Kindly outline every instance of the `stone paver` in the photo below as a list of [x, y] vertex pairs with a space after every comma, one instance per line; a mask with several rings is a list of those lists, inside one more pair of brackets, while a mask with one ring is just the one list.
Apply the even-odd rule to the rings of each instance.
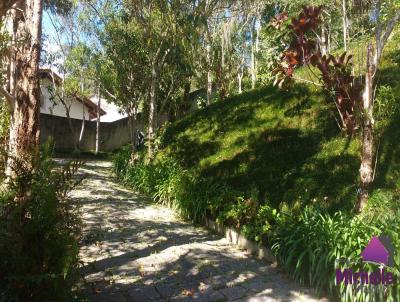
[[130, 191], [118, 184], [111, 174], [111, 166], [110, 162], [92, 161], [86, 164], [82, 171], [87, 177], [84, 181], [72, 194], [72, 199], [80, 208], [84, 225], [82, 243], [80, 252], [82, 281], [78, 287], [89, 301], [98, 302], [102, 301], [115, 302], [170, 301], [203, 301], [207, 302], [238, 301], [258, 302], [267, 301], [318, 301], [310, 291], [292, 282], [278, 271], [273, 265], [257, 260], [247, 253], [230, 244], [227, 240], [212, 234], [203, 228], [195, 227], [179, 219], [171, 209], [152, 204], [149, 200]]

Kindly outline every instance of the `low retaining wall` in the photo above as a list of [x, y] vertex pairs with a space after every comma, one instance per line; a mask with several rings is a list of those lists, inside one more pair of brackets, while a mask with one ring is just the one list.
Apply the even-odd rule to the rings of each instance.
[[214, 221], [209, 219], [205, 219], [203, 223], [207, 228], [214, 231], [219, 234], [224, 236], [231, 243], [249, 252], [258, 258], [274, 263], [277, 261], [275, 257], [270, 249], [260, 244], [248, 239], [239, 233], [239, 232], [232, 228], [226, 227]]

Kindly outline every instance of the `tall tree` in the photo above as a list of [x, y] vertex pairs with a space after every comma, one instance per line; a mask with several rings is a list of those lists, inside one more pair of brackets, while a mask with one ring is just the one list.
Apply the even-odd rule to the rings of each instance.
[[395, 26], [400, 21], [400, 4], [394, 0], [387, 8], [391, 9], [391, 12], [386, 11], [386, 21], [383, 15], [381, 0], [373, 0], [373, 14], [375, 21], [375, 45], [369, 42], [366, 52], [366, 65], [365, 82], [362, 107], [362, 151], [360, 171], [360, 181], [357, 204], [355, 208], [357, 212], [362, 212], [366, 205], [368, 200], [369, 192], [374, 176], [374, 156], [376, 149], [373, 130], [374, 120], [373, 114], [375, 95], [374, 93], [376, 84], [375, 78], [385, 46]]
[[8, 151], [9, 158], [7, 168], [7, 173], [10, 178], [15, 175], [15, 165], [17, 160], [24, 169], [30, 170], [32, 167], [32, 151], [39, 143], [40, 92], [39, 83], [39, 65], [41, 49], [42, 27], [42, 19], [44, 6], [56, 12], [65, 13], [72, 3], [68, 0], [19, 0], [17, 1], [2, 1], [0, 8], [0, 19], [4, 19], [7, 24], [7, 30], [11, 38], [11, 42], [8, 59], [7, 80], [6, 85], [0, 88], [0, 95], [6, 99], [11, 113], [11, 121]]
[[[43, 2], [42, 0], [17, 1], [10, 9], [9, 23], [13, 44], [11, 49], [9, 73], [8, 76], [8, 91], [2, 89], [2, 94], [7, 100], [12, 112], [9, 145], [9, 159], [7, 173], [11, 177], [14, 173], [13, 168], [16, 160], [23, 161], [26, 169], [31, 169], [31, 153], [33, 148], [39, 144], [39, 121], [40, 93], [38, 73], [41, 48], [42, 20]], [[14, 41], [24, 41], [17, 45]]]
[[136, 140], [138, 128], [138, 111], [148, 93], [149, 73], [149, 66], [145, 52], [144, 46], [145, 40], [135, 22], [125, 21], [121, 17], [115, 16], [106, 24], [104, 34], [102, 38], [102, 43], [105, 51], [100, 71], [101, 87], [104, 92], [105, 97], [109, 99], [118, 106], [128, 115], [129, 123], [131, 134], [131, 144], [133, 153], [135, 153], [137, 144]]
[[[317, 50], [315, 41], [309, 37], [310, 32], [314, 32], [321, 23], [320, 14], [322, 7], [304, 7], [298, 18], [292, 19], [290, 26], [292, 37], [290, 45], [283, 53], [281, 66], [276, 70], [284, 74], [283, 81], [288, 78], [293, 79], [294, 68], [301, 65], [305, 66], [314, 65], [321, 74], [319, 78], [325, 88], [334, 93], [334, 101], [341, 120], [341, 126], [349, 135], [353, 135], [360, 125], [362, 129], [360, 179], [357, 202], [354, 210], [360, 214], [367, 204], [370, 189], [374, 176], [374, 157], [375, 153], [374, 128], [374, 91], [376, 86], [375, 79], [384, 48], [395, 26], [400, 19], [400, 5], [396, 2], [390, 4], [391, 14], [385, 14], [386, 20], [382, 18], [382, 5], [380, 0], [374, 0], [373, 10], [371, 14], [375, 26], [375, 43], [370, 42], [367, 47], [366, 66], [364, 80], [364, 85], [357, 81], [352, 73], [351, 62], [352, 56], [348, 56], [345, 51], [341, 56], [336, 57], [332, 55], [324, 56]], [[281, 24], [288, 19], [287, 15], [282, 19]], [[361, 124], [356, 118], [361, 115]]]

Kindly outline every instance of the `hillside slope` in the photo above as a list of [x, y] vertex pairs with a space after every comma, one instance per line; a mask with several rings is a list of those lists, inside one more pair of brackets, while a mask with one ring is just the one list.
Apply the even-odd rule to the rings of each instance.
[[[339, 208], [352, 209], [355, 199], [358, 180], [359, 158], [359, 137], [349, 139], [341, 133], [334, 119], [332, 110], [325, 100], [324, 96], [310, 88], [298, 85], [286, 92], [271, 86], [230, 98], [199, 111], [167, 127], [160, 157], [171, 157], [178, 161], [185, 167], [205, 177], [213, 179], [218, 182], [225, 182], [237, 189], [246, 192], [257, 189], [260, 201], [267, 201], [275, 207], [284, 202], [290, 205], [303, 205], [313, 201], [333, 211]], [[400, 148], [399, 143], [400, 134], [399, 115], [388, 123], [381, 140], [374, 191], [392, 193], [399, 189]]]

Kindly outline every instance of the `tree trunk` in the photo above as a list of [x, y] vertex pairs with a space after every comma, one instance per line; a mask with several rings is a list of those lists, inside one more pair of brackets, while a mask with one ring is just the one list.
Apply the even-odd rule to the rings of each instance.
[[131, 110], [129, 110], [128, 118], [129, 122], [130, 133], [131, 147], [132, 154], [135, 154], [137, 150], [136, 146], [137, 144], [137, 133], [138, 135], [137, 128], [137, 113], [135, 107], [132, 114]]
[[209, 105], [211, 104], [212, 92], [212, 79], [211, 60], [211, 46], [208, 44], [206, 48], [207, 48], [207, 70], [207, 105]]
[[[185, 114], [191, 111], [192, 109], [192, 101], [190, 97], [191, 85], [190, 77], [189, 76], [188, 82], [186, 82], [184, 86], [183, 99]], [[198, 109], [196, 104], [196, 108], [194, 109]]]
[[326, 55], [328, 50], [327, 43], [327, 38], [326, 29], [324, 25], [322, 25], [321, 30], [320, 46], [320, 50], [322, 55]]
[[100, 87], [98, 90], [98, 97], [97, 112], [96, 129], [96, 148], [95, 153], [97, 154], [99, 153], [100, 141], [100, 122], [101, 116], [100, 112], [101, 106], [101, 100]]
[[[15, 104], [14, 103], [16, 88], [16, 56], [17, 48], [16, 50], [17, 38], [18, 31], [17, 24], [18, 21], [17, 14], [18, 13], [16, 9], [12, 9], [9, 14], [7, 18], [6, 25], [6, 29], [11, 38], [9, 57], [9, 64], [7, 64], [7, 80], [6, 84], [4, 88], [8, 92], [10, 92], [11, 99], [8, 101], [10, 112], [11, 113], [13, 112]], [[5, 64], [7, 63], [5, 59]]]
[[346, 0], [342, 0], [342, 14], [343, 30], [343, 34], [344, 50], [347, 51], [347, 47], [348, 31], [347, 33], [348, 28], [347, 15]]
[[374, 148], [373, 125], [373, 78], [376, 68], [373, 56], [373, 45], [369, 43], [367, 51], [367, 68], [365, 80], [365, 89], [363, 97], [363, 127], [362, 150], [360, 172], [360, 182], [357, 202], [354, 210], [358, 213], [362, 212], [366, 205], [368, 200], [370, 186], [373, 181], [374, 168], [373, 165]]
[[13, 178], [15, 175], [15, 164], [17, 158], [20, 165], [28, 171], [32, 169], [33, 150], [39, 145], [39, 139], [40, 129], [39, 125], [40, 115], [40, 94], [39, 79], [38, 75], [41, 45], [42, 21], [42, 0], [27, 0], [25, 1], [20, 1], [16, 4], [17, 8], [14, 23], [17, 27], [16, 31], [18, 40], [23, 41], [15, 55], [15, 98], [10, 130], [9, 153], [9, 159], [7, 168], [8, 176]]
[[252, 89], [254, 89], [256, 85], [256, 68], [255, 63], [256, 65], [255, 58], [255, 52], [254, 33], [254, 26], [252, 26], [250, 34], [251, 34], [251, 65], [250, 69], [251, 75], [251, 85]]
[[328, 53], [331, 53], [331, 28], [328, 28], [327, 39], [327, 49]]
[[1, 0], [0, 5], [0, 19], [6, 15], [8, 10], [18, 1], [16, 0]]
[[238, 93], [241, 94], [242, 92], [242, 84], [243, 72], [241, 69], [238, 73], [237, 78], [238, 76]]
[[85, 107], [83, 102], [84, 102], [82, 99], [82, 122], [81, 129], [79, 137], [78, 145], [79, 151], [81, 148], [81, 143], [82, 141], [85, 128], [85, 121], [86, 123], [85, 109], [84, 111]]
[[73, 125], [72, 120], [70, 116], [70, 108], [65, 108], [66, 110], [66, 115], [68, 122], [71, 133], [73, 138], [74, 144], [74, 151], [78, 151], [79, 147], [79, 141], [75, 132], [74, 126]]
[[156, 103], [156, 91], [157, 73], [155, 69], [155, 66], [153, 64], [152, 70], [150, 94], [149, 111], [148, 132], [148, 158], [151, 162], [154, 156], [153, 151], [153, 143], [155, 130], [156, 108], [157, 104]]
[[224, 39], [224, 35], [222, 32], [221, 39], [221, 60], [220, 65], [219, 82], [220, 84], [219, 89], [220, 99], [223, 100], [225, 99], [226, 95], [226, 88], [225, 83], [226, 79], [225, 68], [225, 54]]
[[256, 25], [254, 26], [257, 26], [256, 31], [255, 51], [254, 56], [254, 85], [255, 87], [257, 83], [258, 69], [257, 55], [259, 51], [259, 44], [260, 26], [258, 25], [258, 19], [256, 18]]

